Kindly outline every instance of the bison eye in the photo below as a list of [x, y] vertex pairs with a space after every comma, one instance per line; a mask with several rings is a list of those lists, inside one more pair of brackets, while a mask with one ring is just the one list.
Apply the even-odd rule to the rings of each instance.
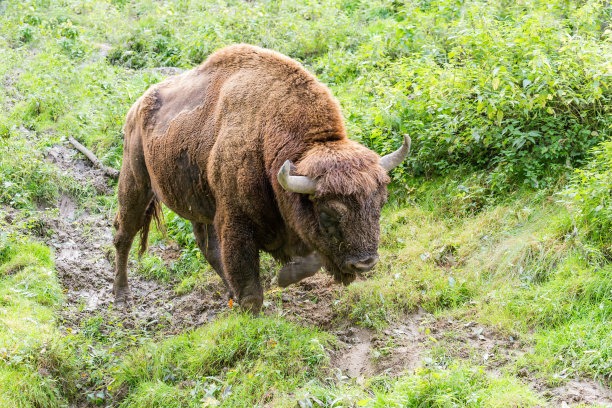
[[339, 223], [338, 218], [336, 215], [324, 210], [319, 212], [319, 218], [320, 224], [325, 233], [332, 236], [339, 236], [339, 230], [338, 225]]
[[332, 214], [326, 211], [320, 211], [319, 214], [319, 219], [323, 227], [328, 227], [332, 226], [337, 223], [337, 217], [336, 217]]

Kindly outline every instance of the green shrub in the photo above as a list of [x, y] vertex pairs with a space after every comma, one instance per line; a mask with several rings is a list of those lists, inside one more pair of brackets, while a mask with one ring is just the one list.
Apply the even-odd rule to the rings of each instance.
[[128, 68], [137, 69], [148, 67], [170, 66], [174, 67], [180, 64], [181, 53], [176, 41], [170, 37], [162, 35], [156, 36], [152, 41], [146, 38], [144, 34], [136, 34], [127, 40], [125, 44], [114, 49], [107, 55], [107, 61], [113, 65], [122, 65]]
[[[442, 13], [431, 13], [429, 3], [406, 3], [393, 17], [371, 26], [370, 41], [362, 43], [356, 51], [339, 50], [318, 60], [315, 67], [322, 79], [333, 84], [346, 83], [339, 94], [353, 135], [382, 154], [398, 147], [401, 133], [414, 135], [414, 152], [406, 169], [398, 169], [395, 174], [396, 181], [406, 182], [409, 174], [437, 175], [461, 168], [489, 170], [489, 186], [495, 191], [504, 191], [519, 183], [540, 187], [556, 182], [560, 174], [585, 163], [588, 150], [610, 134], [612, 95], [611, 37], [609, 31], [600, 35], [592, 31], [591, 17], [574, 10], [569, 15], [564, 2], [508, 7], [501, 19], [501, 3], [437, 1], [435, 6]], [[596, 16], [603, 12], [600, 2], [588, 2]]]
[[[599, 0], [581, 2], [560, 0], [513, 5], [501, 0], [492, 2], [443, 0], [416, 2], [349, 1], [345, 0], [296, 2], [264, 0], [256, 2], [222, 1], [204, 4], [188, 1], [159, 4], [144, 1], [111, 3], [106, 8], [88, 4], [78, 19], [63, 9], [31, 3], [16, 8], [24, 11], [13, 26], [30, 27], [42, 43], [55, 36], [52, 46], [60, 49], [67, 60], [35, 59], [19, 84], [19, 89], [53, 89], [33, 96], [20, 107], [24, 121], [34, 128], [70, 126], [109, 163], [119, 168], [121, 152], [120, 128], [129, 104], [160, 76], [111, 70], [106, 63], [134, 69], [159, 66], [191, 67], [222, 46], [241, 41], [272, 48], [301, 61], [329, 86], [342, 104], [350, 135], [382, 154], [398, 147], [403, 132], [414, 136], [413, 154], [409, 161], [392, 172], [397, 184], [408, 184], [414, 175], [451, 174], [457, 170], [480, 171], [488, 175], [481, 185], [490, 194], [500, 194], [523, 184], [538, 188], [554, 185], [561, 175], [585, 164], [590, 149], [611, 135], [612, 33], [607, 26], [611, 11]], [[80, 59], [94, 50], [85, 33], [95, 36], [98, 42], [110, 42], [113, 48], [104, 61], [77, 72], [70, 60]], [[112, 35], [100, 36], [97, 20], [103, 14], [115, 26]], [[127, 16], [133, 24], [120, 26]], [[57, 75], [52, 79], [47, 73], [52, 69]]]
[[563, 202], [569, 205], [576, 226], [582, 234], [602, 247], [610, 247], [612, 241], [612, 141], [606, 141], [593, 149], [593, 160], [582, 169], [577, 169], [567, 189], [563, 193]]
[[15, 208], [25, 208], [32, 207], [36, 202], [47, 203], [52, 202], [58, 195], [58, 185], [59, 178], [57, 174], [49, 164], [44, 162], [40, 154], [33, 150], [31, 146], [23, 141], [13, 138], [8, 140], [0, 139], [0, 203], [9, 205]]

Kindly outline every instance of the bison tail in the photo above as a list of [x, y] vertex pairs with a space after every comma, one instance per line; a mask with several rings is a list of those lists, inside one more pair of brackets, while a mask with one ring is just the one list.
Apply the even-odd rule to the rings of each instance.
[[161, 204], [156, 197], [153, 197], [146, 210], [144, 216], [143, 224], [140, 231], [140, 235], [139, 258], [146, 252], [148, 245], [148, 238], [150, 226], [151, 221], [154, 220], [158, 229], [165, 237], [165, 229], [163, 221], [163, 213]]

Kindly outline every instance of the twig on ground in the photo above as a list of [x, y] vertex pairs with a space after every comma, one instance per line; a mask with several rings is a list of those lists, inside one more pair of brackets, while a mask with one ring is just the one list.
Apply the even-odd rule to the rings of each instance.
[[77, 141], [71, 136], [67, 138], [71, 144], [79, 151], [87, 157], [93, 164], [95, 166], [102, 170], [107, 176], [114, 179], [118, 179], [120, 172], [113, 168], [109, 167], [105, 165], [88, 149]]

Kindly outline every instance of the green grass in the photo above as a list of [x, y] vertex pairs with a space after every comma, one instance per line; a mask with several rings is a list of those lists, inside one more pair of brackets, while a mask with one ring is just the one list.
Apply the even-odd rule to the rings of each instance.
[[[437, 408], [458, 407], [538, 407], [546, 402], [529, 387], [510, 376], [493, 377], [489, 375], [480, 367], [457, 364], [447, 369], [427, 368], [417, 369], [414, 374], [398, 378], [376, 377], [369, 379], [362, 387], [346, 384], [336, 388], [313, 387], [306, 392], [299, 395], [301, 406], [326, 407], [368, 407], [373, 408], [394, 407], [433, 407]], [[292, 406], [288, 403], [282, 406]]]
[[594, 257], [587, 244], [565, 230], [570, 216], [566, 210], [550, 200], [542, 200], [533, 195], [519, 195], [506, 204], [488, 208], [471, 217], [441, 217], [418, 207], [386, 210], [384, 214], [380, 264], [369, 278], [347, 287], [340, 296], [337, 309], [342, 316], [364, 326], [380, 330], [420, 307], [439, 316], [453, 316], [463, 319], [476, 319], [500, 332], [518, 336], [528, 342], [534, 341], [534, 351], [528, 355], [529, 367], [551, 376], [562, 371], [599, 378], [609, 385], [612, 295], [611, 270], [609, 262], [600, 257]]
[[221, 401], [221, 406], [236, 407], [251, 407], [272, 400], [278, 395], [290, 393], [320, 372], [328, 357], [326, 349], [332, 342], [332, 337], [313, 328], [304, 328], [277, 318], [262, 317], [256, 318], [238, 313], [231, 313], [200, 329], [171, 338], [161, 343], [150, 343], [127, 355], [117, 374], [113, 388], [129, 390], [122, 406], [175, 406], [162, 404], [172, 399], [193, 405], [209, 398]]
[[539, 406], [544, 402], [529, 387], [510, 377], [492, 378], [485, 374], [482, 369], [457, 366], [447, 370], [424, 370], [413, 376], [407, 377], [396, 382], [389, 391], [376, 393], [367, 406], [376, 407], [420, 407], [424, 406], [439, 407], [534, 407]]
[[480, 184], [497, 196], [526, 183], [536, 188], [555, 184], [560, 175], [586, 162], [589, 149], [610, 136], [609, 105], [611, 95], [610, 32], [604, 28], [611, 15], [601, 2], [530, 2], [518, 7], [498, 2], [467, 1], [395, 2], [343, 0], [325, 1], [260, 1], [254, 3], [230, 0], [201, 3], [185, 1], [160, 5], [148, 0], [114, 3], [91, 1], [52, 4], [33, 1], [8, 4], [0, 28], [8, 34], [1, 40], [8, 58], [0, 73], [11, 85], [0, 97], [4, 102], [0, 116], [8, 121], [2, 133], [15, 134], [20, 125], [46, 134], [45, 140], [57, 141], [69, 134], [85, 142], [107, 163], [119, 168], [122, 144], [121, 126], [128, 107], [146, 88], [164, 77], [153, 68], [162, 66], [193, 67], [218, 48], [235, 42], [246, 42], [272, 48], [300, 60], [330, 86], [342, 104], [351, 136], [384, 154], [398, 145], [401, 133], [409, 132], [416, 136], [413, 158], [393, 173], [394, 179], [402, 184], [410, 183], [413, 175], [447, 174], [459, 170], [486, 170]]
[[62, 406], [67, 404], [66, 398], [74, 393], [74, 371], [71, 360], [61, 340], [61, 335], [57, 328], [54, 309], [60, 306], [63, 300], [62, 292], [54, 272], [52, 255], [47, 247], [32, 242], [26, 243], [9, 242], [2, 240], [0, 244], [0, 401], [3, 406], [28, 407], [41, 407]]

